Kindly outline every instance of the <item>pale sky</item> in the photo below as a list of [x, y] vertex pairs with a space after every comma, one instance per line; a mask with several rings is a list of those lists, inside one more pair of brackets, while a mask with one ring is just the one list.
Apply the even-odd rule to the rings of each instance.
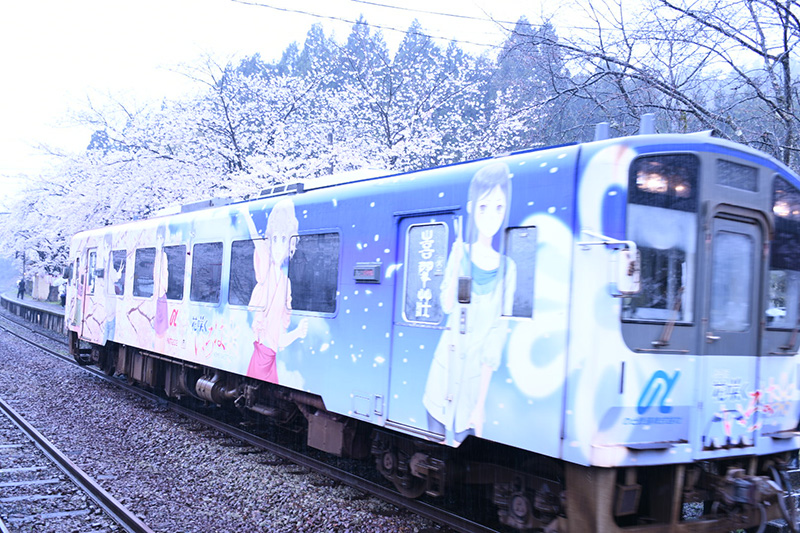
[[[0, 6], [0, 69], [4, 81], [0, 87], [0, 188], [8, 189], [14, 177], [20, 174], [36, 175], [48, 166], [48, 160], [36, 147], [44, 144], [61, 151], [77, 152], [87, 147], [91, 132], [70, 124], [73, 113], [86, 108], [88, 100], [101, 101], [110, 98], [135, 105], [180, 96], [191, 87], [186, 77], [178, 73], [183, 65], [196, 64], [201, 57], [209, 55], [222, 63], [259, 52], [266, 61], [276, 60], [291, 41], [302, 43], [312, 24], [321, 22], [329, 36], [332, 32], [339, 43], [346, 39], [352, 24], [331, 19], [339, 18], [354, 21], [362, 13], [370, 25], [405, 30], [416, 17], [431, 35], [478, 43], [501, 44], [503, 37], [494, 20], [515, 22], [523, 13], [532, 23], [540, 19], [539, 0], [251, 0], [140, 0], [124, 2], [120, 0], [4, 0]], [[383, 34], [393, 53], [403, 34], [383, 28]], [[431, 11], [484, 19], [474, 20], [430, 14], [419, 11]], [[479, 48], [460, 45], [476, 54]], [[279, 9], [264, 8], [255, 4], [269, 5]]]

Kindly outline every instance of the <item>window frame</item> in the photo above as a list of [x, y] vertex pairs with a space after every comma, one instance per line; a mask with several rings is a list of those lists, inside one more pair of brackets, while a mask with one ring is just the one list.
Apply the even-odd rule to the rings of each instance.
[[[516, 284], [514, 292], [514, 301], [511, 302], [511, 312], [506, 314], [508, 304], [505, 300], [507, 290], [505, 285], [508, 278], [507, 273], [504, 273], [501, 315], [502, 318], [520, 320], [535, 320], [535, 293], [536, 275], [538, 264], [538, 226], [530, 225], [532, 226], [514, 226], [505, 228], [503, 255], [509, 259], [514, 261], [516, 268]], [[527, 231], [533, 233], [533, 247], [532, 262], [521, 262], [516, 260], [509, 251], [509, 241], [511, 236], [518, 231]], [[530, 290], [528, 294], [529, 298], [530, 311], [530, 315], [520, 315], [514, 314], [515, 305], [520, 295], [520, 280], [522, 271], [530, 274], [525, 276], [530, 278]], [[530, 260], [532, 258], [526, 256], [525, 258]]]
[[[296, 239], [300, 241], [305, 238], [309, 237], [329, 235], [335, 235], [337, 240], [336, 270], [333, 306], [333, 311], [323, 311], [297, 308], [295, 305], [295, 288], [292, 289], [292, 308], [288, 309], [294, 314], [330, 317], [336, 316], [340, 307], [339, 302], [339, 297], [341, 284], [342, 268], [342, 237], [340, 231], [335, 229], [325, 230], [306, 231], [290, 236], [290, 244]], [[295, 251], [292, 257], [288, 259], [287, 274], [291, 282], [292, 259], [297, 252], [297, 244], [294, 245]]]
[[[732, 189], [737, 191], [741, 191], [749, 193], [759, 193], [759, 168], [754, 166], [722, 157], [716, 157], [714, 167], [714, 182], [716, 185]], [[749, 188], [737, 185], [730, 181], [723, 179], [724, 165], [729, 165], [731, 169], [736, 168], [752, 170], [753, 176], [753, 188]]]
[[[442, 268], [445, 275], [447, 262], [449, 258], [452, 245], [450, 239], [450, 225], [444, 220], [434, 220], [425, 222], [413, 222], [406, 227], [405, 235], [403, 236], [404, 248], [404, 265], [403, 284], [401, 308], [402, 312], [402, 319], [406, 325], [412, 325], [425, 327], [440, 328], [444, 327], [447, 322], [447, 313], [441, 310], [441, 316], [437, 322], [425, 321], [413, 319], [407, 315], [409, 289], [408, 278], [412, 270], [409, 258], [411, 252], [410, 241], [410, 234], [413, 229], [422, 226], [442, 226], [445, 232], [444, 241], [445, 244], [443, 253], [444, 261]], [[437, 289], [432, 289], [435, 298], [440, 301], [441, 285], [441, 280]], [[438, 306], [441, 308], [441, 301]]]
[[[766, 263], [765, 269], [766, 281], [766, 287], [763, 301], [764, 313], [771, 308], [770, 304], [772, 295], [772, 272], [797, 272], [795, 283], [800, 287], [800, 268], [796, 270], [772, 268], [775, 257], [775, 246], [778, 241], [778, 225], [779, 216], [776, 212], [778, 180], [782, 181], [784, 185], [793, 188], [796, 199], [800, 201], [800, 189], [779, 173], [774, 173], [771, 180], [772, 187], [770, 197], [773, 236], [770, 241], [769, 252], [769, 259]], [[800, 289], [795, 295], [795, 302], [798, 306], [794, 313], [796, 320], [794, 324], [787, 321], [782, 321], [777, 325], [763, 317], [766, 329], [772, 331], [793, 331], [800, 323]], [[786, 225], [796, 225], [797, 229], [796, 237], [800, 243], [800, 216], [789, 213], [786, 218], [781, 216], [780, 220], [786, 220]], [[787, 311], [786, 319], [790, 316]], [[797, 250], [800, 254], [800, 245]], [[792, 196], [791, 192], [786, 196]]]
[[[753, 305], [760, 305], [757, 299], [752, 298], [753, 286], [760, 273], [748, 268], [753, 266], [755, 254], [759, 253], [755, 242], [750, 235], [735, 232], [725, 228], [717, 228], [712, 237], [714, 244], [709, 259], [709, 267], [713, 274], [709, 283], [708, 310], [708, 328], [715, 332], [738, 333], [746, 333], [758, 326], [748, 321], [737, 329], [727, 329], [727, 324], [722, 324], [716, 321], [723, 319], [729, 320], [733, 315], [723, 309], [731, 303], [737, 304], [742, 303], [746, 304], [745, 312], [745, 318], [750, 318], [754, 312]], [[742, 249], [720, 241], [728, 239], [738, 239], [740, 244], [748, 245], [748, 262], [730, 261], [736, 255], [732, 253]], [[744, 291], [733, 291], [729, 288], [737, 286], [732, 283], [719, 283], [720, 280], [741, 279], [742, 274], [747, 274], [747, 283], [743, 284]], [[721, 278], [723, 272], [736, 274]], [[731, 266], [740, 268], [731, 270]]]
[[[126, 279], [128, 269], [127, 268], [127, 262], [128, 258], [127, 253], [127, 249], [113, 249], [109, 251], [109, 267], [106, 271], [105, 275], [107, 282], [107, 295], [115, 297], [122, 298], [125, 294], [127, 286]], [[115, 290], [116, 284], [111, 278], [111, 271], [115, 270], [113, 266], [115, 262], [114, 254], [120, 252], [124, 255], [124, 261], [121, 262], [123, 271], [120, 279], [122, 286], [122, 291], [118, 295]]]
[[[677, 247], [657, 248], [642, 243], [643, 236], [632, 234], [632, 221], [631, 210], [656, 209], [665, 213], [674, 213], [674, 217], [691, 226], [692, 232], [682, 244], [688, 245], [684, 251], [686, 268], [686, 284], [692, 290], [688, 293], [684, 290], [681, 295], [681, 319], [673, 319], [674, 311], [667, 306], [663, 309], [664, 318], [652, 317], [629, 317], [625, 315], [628, 304], [641, 295], [644, 288], [644, 276], [642, 276], [642, 290], [636, 295], [624, 298], [620, 311], [620, 321], [624, 324], [636, 324], [662, 327], [666, 324], [673, 323], [677, 326], [692, 327], [696, 325], [698, 319], [696, 306], [698, 301], [699, 279], [698, 263], [702, 251], [698, 233], [701, 223], [700, 200], [703, 181], [711, 178], [703, 176], [705, 163], [704, 158], [699, 153], [681, 151], [681, 152], [652, 153], [640, 154], [632, 160], [628, 171], [627, 198], [625, 209], [626, 230], [625, 238], [634, 241], [641, 250], [648, 249], [667, 252]], [[674, 195], [659, 196], [659, 193], [650, 192], [639, 186], [639, 180], [637, 163], [643, 160], [647, 162], [665, 158], [681, 158], [685, 158], [690, 167], [688, 176], [692, 189], [689, 197], [681, 198]], [[652, 307], [643, 307], [643, 309], [661, 309]], [[673, 304], [677, 301], [672, 297]]]
[[[132, 297], [146, 299], [152, 298], [155, 293], [155, 262], [156, 246], [148, 246], [146, 247], [135, 248], [134, 253], [134, 270], [132, 278]], [[150, 293], [148, 294], [141, 294], [137, 289], [139, 285], [138, 281], [139, 279], [148, 279], [137, 275], [139, 271], [139, 252], [152, 250], [152, 266], [150, 270], [151, 275], [150, 279], [152, 283]]]
[[[225, 241], [221, 240], [212, 241], [194, 242], [191, 246], [191, 263], [189, 285], [189, 301], [193, 304], [216, 307], [222, 304], [223, 300], [222, 280], [225, 263]], [[205, 245], [219, 245], [220, 249], [219, 275], [217, 291], [218, 292], [216, 301], [199, 300], [194, 298], [195, 281], [197, 272], [196, 269], [198, 255], [196, 250], [198, 246], [203, 246]]]
[[[236, 308], [245, 308], [251, 310], [265, 309], [265, 306], [260, 306], [250, 305], [250, 299], [252, 296], [252, 291], [257, 283], [254, 272], [255, 271], [252, 254], [250, 256], [249, 266], [253, 273], [253, 277], [254, 283], [250, 290], [250, 296], [247, 300], [247, 303], [231, 303], [231, 296], [234, 292], [232, 288], [233, 286], [232, 280], [234, 275], [235, 270], [233, 257], [234, 249], [238, 243], [252, 243], [262, 239], [243, 238], [241, 239], [236, 239], [231, 241], [229, 251], [227, 256], [229, 264], [228, 280], [228, 292], [226, 305]], [[255, 250], [255, 245], [253, 244], [253, 253]]]
[[97, 267], [97, 261], [98, 249], [97, 247], [87, 248], [87, 279], [85, 293], [87, 296], [91, 296], [95, 295], [98, 276], [97, 275], [98, 268]]
[[[174, 250], [181, 248], [183, 249], [180, 255], [183, 260], [182, 269], [183, 271], [181, 277], [175, 276], [170, 272], [168, 274], [167, 289], [165, 294], [168, 301], [178, 302], [184, 300], [186, 291], [186, 267], [187, 247], [185, 243], [178, 243], [180, 244], [168, 245], [164, 245], [162, 252], [167, 254], [168, 262], [168, 266], [172, 260], [167, 252], [167, 249]], [[180, 279], [180, 295], [177, 299], [170, 296], [170, 289], [173, 279]]]

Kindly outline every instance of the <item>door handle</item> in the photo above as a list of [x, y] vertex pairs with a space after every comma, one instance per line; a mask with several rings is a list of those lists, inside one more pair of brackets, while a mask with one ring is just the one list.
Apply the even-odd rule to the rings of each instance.
[[713, 332], [707, 332], [706, 335], [706, 339], [708, 343], [712, 343], [718, 340], [720, 340], [721, 337], [718, 335], [714, 335]]

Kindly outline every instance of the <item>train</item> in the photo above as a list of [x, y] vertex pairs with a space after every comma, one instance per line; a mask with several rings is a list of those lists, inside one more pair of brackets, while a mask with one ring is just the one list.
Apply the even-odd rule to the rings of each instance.
[[639, 134], [614, 138], [601, 126], [591, 142], [518, 151], [484, 159], [412, 172], [321, 178], [275, 185], [246, 200], [215, 199], [187, 205], [174, 213], [81, 232], [72, 238], [65, 321], [73, 357], [170, 397], [192, 399], [305, 431], [308, 445], [332, 454], [367, 459], [406, 497], [443, 497], [462, 487], [475, 486], [499, 523], [517, 531], [683, 532], [760, 528], [779, 517], [798, 531], [790, 472], [800, 447], [800, 377], [797, 350], [800, 325], [800, 177], [774, 157], [707, 132], [683, 134], [656, 133], [645, 126]]

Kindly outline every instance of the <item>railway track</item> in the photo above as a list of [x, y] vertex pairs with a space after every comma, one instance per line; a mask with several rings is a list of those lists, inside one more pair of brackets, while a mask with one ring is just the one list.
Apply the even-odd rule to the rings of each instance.
[[[80, 368], [115, 386], [137, 395], [148, 403], [172, 410], [187, 420], [188, 424], [199, 428], [196, 433], [231, 440], [237, 446], [248, 449], [248, 453], [269, 452], [287, 462], [297, 465], [298, 469], [316, 472], [328, 478], [331, 483], [341, 483], [378, 498], [390, 504], [440, 524], [443, 528], [434, 531], [491, 532], [495, 530], [469, 520], [458, 515], [418, 500], [410, 500], [400, 495], [392, 489], [362, 478], [344, 468], [339, 467], [263, 437], [214, 417], [200, 413], [184, 406], [169, 402], [160, 397], [111, 377], [92, 367]], [[65, 338], [52, 332], [40, 331], [23, 320], [0, 313], [0, 329], [9, 333], [71, 365], [75, 364], [74, 359], [66, 353]], [[77, 520], [95, 524], [94, 532], [103, 527], [100, 519], [94, 520], [100, 505], [90, 504], [85, 510], [75, 509]], [[5, 467], [3, 442], [0, 441], [0, 510], [0, 516], [9, 516], [2, 492]], [[780, 520], [765, 525], [764, 533], [783, 533], [791, 530]], [[794, 487], [800, 486], [800, 467], [787, 472]], [[798, 491], [794, 490], [787, 501], [797, 505]], [[15, 515], [16, 522], [28, 525], [35, 517], [21, 520]], [[0, 533], [7, 533], [4, 525], [0, 522]], [[0, 425], [0, 439], [4, 435], [2, 425]], [[59, 509], [53, 517], [59, 519]], [[57, 345], [65, 349], [53, 349]], [[25, 527], [26, 531], [35, 529]]]
[[[161, 397], [129, 385], [118, 379], [107, 376], [102, 372], [92, 367], [80, 367], [98, 378], [143, 398], [146, 403], [169, 409], [186, 419], [189, 424], [201, 428], [196, 433], [212, 436], [216, 439], [223, 438], [251, 451], [246, 453], [269, 452], [287, 462], [297, 465], [297, 469], [316, 472], [326, 477], [332, 483], [341, 483], [378, 498], [387, 503], [435, 522], [443, 527], [436, 532], [458, 531], [471, 533], [476, 532], [491, 532], [495, 530], [419, 500], [410, 500], [400, 495], [392, 489], [354, 474], [345, 468], [340, 468], [327, 461], [311, 457], [302, 452], [216, 418], [165, 400]], [[59, 359], [76, 366], [73, 358], [66, 353], [65, 340], [52, 332], [40, 331], [23, 320], [0, 313], [0, 328]], [[784, 523], [777, 521], [767, 524], [764, 533], [783, 533], [790, 530]], [[793, 487], [800, 487], [800, 469], [795, 469], [789, 472]], [[797, 491], [793, 492], [788, 501], [797, 504]], [[5, 506], [0, 495], [0, 514]], [[0, 488], [2, 483], [2, 470], [0, 470]], [[54, 349], [55, 343], [64, 349]], [[5, 533], [0, 524], [0, 533]], [[3, 447], [0, 443], [0, 455]], [[218, 411], [213, 409], [208, 412]]]
[[[191, 421], [261, 451], [267, 451], [287, 461], [321, 474], [336, 483], [341, 483], [378, 498], [390, 504], [440, 524], [444, 529], [437, 530], [444, 532], [449, 530], [467, 533], [491, 533], [495, 530], [462, 517], [452, 512], [444, 510], [420, 500], [409, 500], [392, 489], [361, 477], [326, 461], [315, 458], [263, 437], [244, 430], [219, 419], [171, 402], [167, 402], [161, 397], [128, 384], [91, 367], [81, 367], [86, 371], [105, 381], [139, 396], [155, 404], [162, 404]], [[53, 349], [33, 339], [29, 332], [48, 340], [50, 344], [56, 342], [66, 346], [66, 342], [49, 332], [41, 333], [19, 319], [12, 319], [4, 314], [0, 314], [0, 328], [28, 343], [70, 364], [75, 364], [74, 359], [63, 351]], [[7, 327], [9, 322], [15, 327]], [[26, 333], [20, 333], [21, 327]]]
[[74, 532], [122, 529], [132, 533], [154, 533], [142, 521], [104, 490], [95, 480], [88, 476], [53, 445], [6, 402], [0, 398], [0, 511], [0, 531], [6, 533], [11, 530], [38, 531], [69, 531]]

